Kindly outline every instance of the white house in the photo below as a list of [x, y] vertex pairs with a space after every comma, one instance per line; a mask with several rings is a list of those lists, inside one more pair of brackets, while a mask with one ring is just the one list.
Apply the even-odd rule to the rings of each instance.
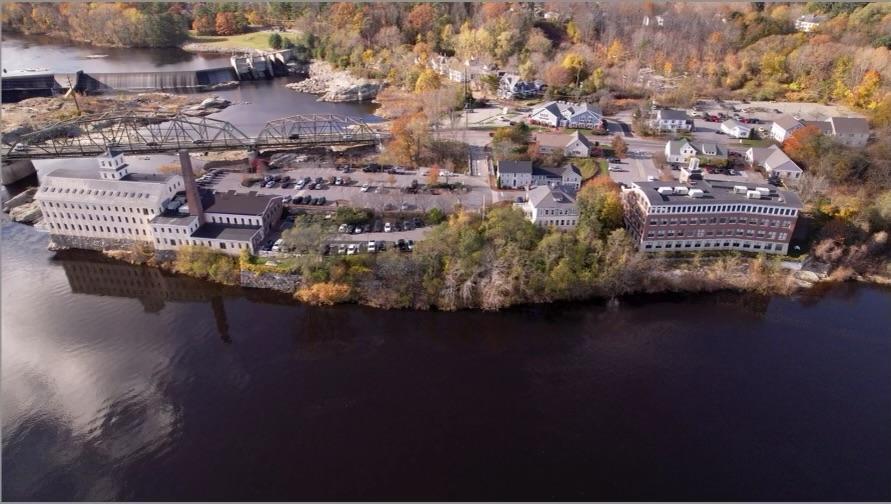
[[803, 32], [810, 32], [816, 30], [822, 22], [826, 20], [826, 16], [821, 16], [810, 14], [803, 15], [796, 19], [795, 24], [796, 30]]
[[499, 187], [504, 188], [521, 188], [531, 186], [533, 181], [532, 175], [533, 171], [532, 166], [532, 162], [527, 160], [518, 161], [508, 160], [498, 161], [497, 171]]
[[787, 180], [794, 180], [799, 179], [802, 173], [802, 169], [793, 161], [789, 158], [781, 148], [775, 145], [767, 147], [754, 147], [749, 149], [745, 154], [745, 158], [748, 163], [754, 166], [762, 166], [769, 175], [778, 177]]
[[540, 154], [549, 154], [560, 151], [567, 157], [590, 157], [593, 144], [588, 138], [576, 130], [571, 134], [543, 133], [536, 133], [535, 138], [538, 145]]
[[728, 119], [721, 124], [721, 131], [730, 136], [736, 138], [744, 139], [750, 137], [752, 128], [745, 124], [739, 122], [733, 119]]
[[559, 229], [571, 229], [577, 226], [579, 215], [574, 196], [561, 190], [547, 186], [539, 186], [527, 191], [525, 201], [516, 205], [523, 211], [527, 219], [536, 225], [543, 227], [555, 227]]
[[694, 157], [698, 154], [696, 150], [690, 142], [684, 139], [672, 140], [667, 142], [665, 148], [665, 157], [667, 162], [672, 163], [687, 163], [691, 157]]
[[601, 127], [603, 116], [600, 107], [589, 103], [576, 103], [560, 101], [548, 101], [533, 109], [529, 117], [530, 122], [555, 127], [586, 128], [597, 128]]
[[862, 147], [866, 145], [869, 139], [870, 133], [869, 125], [866, 119], [853, 117], [831, 117], [828, 121], [830, 128], [830, 135], [835, 138], [839, 142], [851, 147]]
[[723, 146], [712, 143], [704, 143], [694, 144], [684, 139], [668, 141], [665, 147], [665, 157], [667, 162], [672, 163], [684, 164], [688, 163], [691, 158], [696, 158], [727, 159], [727, 151]]
[[797, 119], [789, 115], [784, 115], [775, 120], [771, 127], [770, 133], [772, 138], [778, 142], [782, 143], [796, 130], [804, 126], [798, 119]]
[[682, 110], [666, 109], [660, 109], [655, 112], [654, 118], [650, 122], [652, 128], [663, 131], [690, 131], [693, 127], [693, 123], [688, 117], [686, 112]]
[[553, 168], [537, 167], [533, 167], [532, 179], [534, 185], [547, 185], [575, 192], [580, 188], [582, 180], [581, 174], [578, 168], [574, 165], [570, 163], [560, 167]]

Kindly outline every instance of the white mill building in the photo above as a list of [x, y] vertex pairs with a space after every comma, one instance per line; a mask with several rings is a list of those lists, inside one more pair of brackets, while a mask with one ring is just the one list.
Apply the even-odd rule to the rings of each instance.
[[161, 250], [171, 250], [183, 245], [202, 245], [230, 254], [238, 254], [242, 249], [254, 253], [281, 214], [282, 202], [280, 197], [256, 194], [200, 193], [195, 184], [188, 153], [180, 153], [182, 174], [159, 174], [131, 172], [121, 152], [108, 151], [96, 159], [99, 170], [93, 171], [81, 167], [59, 168], [46, 175], [36, 196], [53, 243], [62, 248], [102, 249], [120, 247], [136, 242], [146, 242]]

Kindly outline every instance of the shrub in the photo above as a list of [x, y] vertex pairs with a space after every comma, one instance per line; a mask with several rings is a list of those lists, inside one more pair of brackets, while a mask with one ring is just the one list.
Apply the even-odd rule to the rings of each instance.
[[332, 305], [342, 303], [349, 301], [351, 294], [351, 287], [345, 284], [329, 282], [321, 282], [302, 288], [295, 293], [295, 297], [302, 302], [314, 305]]

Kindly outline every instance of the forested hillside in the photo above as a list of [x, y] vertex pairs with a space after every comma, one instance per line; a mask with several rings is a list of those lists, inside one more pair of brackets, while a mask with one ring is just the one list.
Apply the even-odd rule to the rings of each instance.
[[[8, 3], [3, 6], [3, 30], [47, 34], [101, 44], [132, 46], [172, 46], [185, 42], [189, 27], [202, 35], [230, 35], [263, 26], [295, 30], [316, 57], [408, 89], [431, 86], [422, 64], [433, 54], [445, 54], [492, 64], [549, 83], [551, 96], [601, 98], [609, 91], [637, 97], [656, 93], [668, 101], [683, 102], [708, 95], [841, 102], [871, 113], [877, 126], [891, 122], [891, 3], [658, 3], [650, 2], [556, 3], [434, 3], [311, 4], [271, 3], [180, 3], [166, 4], [90, 3], [48, 4]], [[814, 33], [797, 33], [793, 22], [804, 13], [828, 17]], [[641, 89], [640, 75], [657, 75], [673, 84], [661, 89]]]

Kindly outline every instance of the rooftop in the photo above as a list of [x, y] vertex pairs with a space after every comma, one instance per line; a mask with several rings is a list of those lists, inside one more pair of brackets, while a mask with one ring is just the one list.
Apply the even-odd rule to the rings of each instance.
[[[741, 203], [777, 206], [792, 208], [801, 208], [801, 203], [799, 198], [795, 193], [772, 188], [768, 198], [748, 199], [746, 193], [736, 193], [733, 188], [744, 186], [749, 190], [754, 190], [758, 187], [766, 187], [766, 186], [711, 180], [703, 180], [693, 184], [682, 184], [675, 182], [656, 181], [652, 182], [636, 182], [632, 185], [638, 187], [644, 194], [651, 205], [711, 204], [720, 203]], [[699, 189], [703, 191], [702, 197], [695, 198], [685, 194], [659, 194], [658, 189], [662, 187], [684, 187], [688, 189]]]
[[528, 191], [527, 195], [527, 199], [530, 204], [537, 208], [542, 208], [575, 207], [575, 200], [573, 196], [564, 191], [546, 186], [539, 186]]
[[521, 160], [517, 161], [513, 160], [506, 160], [498, 162], [498, 173], [515, 173], [532, 174], [532, 161], [526, 160]]
[[178, 214], [171, 212], [165, 212], [167, 213], [154, 217], [150, 223], [157, 224], [179, 226], [189, 226], [199, 217], [186, 214]]
[[234, 225], [214, 223], [206, 223], [200, 227], [192, 234], [191, 238], [197, 238], [239, 241], [250, 241], [254, 235], [260, 231], [260, 226], [250, 226]]
[[775, 124], [785, 130], [788, 131], [802, 125], [800, 121], [794, 117], [790, 115], [782, 115], [774, 121], [774, 125]]
[[844, 134], [869, 134], [869, 125], [866, 119], [855, 117], [833, 117], [828, 120], [835, 135]]
[[225, 193], [217, 192], [213, 194], [213, 198], [211, 202], [205, 205], [205, 213], [216, 213], [240, 215], [261, 215], [272, 201], [280, 196], [264, 195], [257, 194], [255, 190], [248, 193], [237, 193], [234, 191], [229, 191]]
[[663, 120], [687, 120], [688, 118], [686, 112], [682, 110], [668, 109], [661, 109], [656, 112], [657, 118]]

